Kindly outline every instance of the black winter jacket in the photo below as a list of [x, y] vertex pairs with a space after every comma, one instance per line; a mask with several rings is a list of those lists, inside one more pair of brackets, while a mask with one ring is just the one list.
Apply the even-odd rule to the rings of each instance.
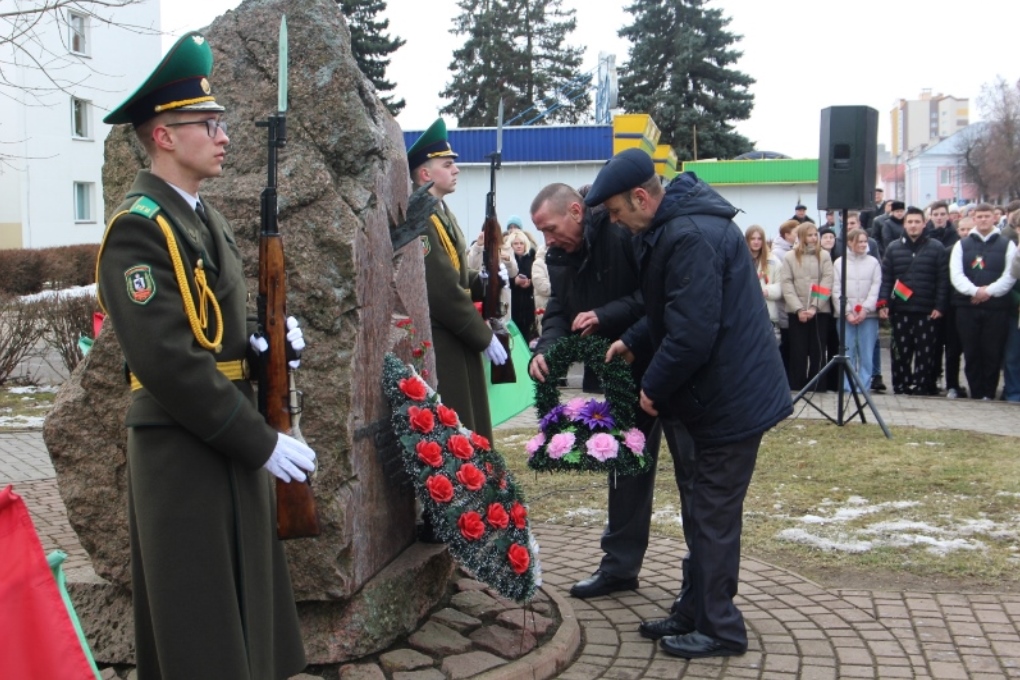
[[[905, 236], [890, 244], [882, 259], [882, 280], [879, 296], [879, 305], [888, 304], [893, 312], [929, 313], [934, 309], [945, 315], [949, 300], [949, 282], [948, 253], [941, 243], [929, 238], [923, 232], [916, 242]], [[913, 291], [911, 295], [905, 302], [892, 293], [897, 279]]]
[[560, 338], [571, 334], [571, 324], [578, 313], [594, 310], [599, 320], [598, 334], [612, 340], [618, 339], [624, 331], [640, 319], [644, 313], [640, 289], [640, 280], [629, 232], [609, 222], [606, 211], [598, 211], [594, 219], [591, 210], [585, 210], [584, 237], [580, 248], [574, 254], [557, 247], [547, 249], [546, 260], [552, 290], [542, 322], [542, 334], [534, 353], [544, 353]]
[[762, 433], [792, 413], [791, 399], [785, 374], [752, 258], [739, 228], [732, 220], [737, 210], [693, 173], [683, 173], [666, 188], [665, 196], [649, 228], [635, 238], [647, 316], [624, 334], [623, 341], [631, 348], [646, 346], [649, 340], [656, 349], [642, 381], [642, 389], [662, 415], [682, 420], [697, 444], [713, 446], [734, 442]]
[[959, 234], [955, 226], [952, 222], [947, 221], [946, 226], [940, 229], [936, 227], [930, 219], [926, 224], [924, 234], [930, 238], [939, 242], [946, 248], [948, 253], [952, 248], [960, 239]]

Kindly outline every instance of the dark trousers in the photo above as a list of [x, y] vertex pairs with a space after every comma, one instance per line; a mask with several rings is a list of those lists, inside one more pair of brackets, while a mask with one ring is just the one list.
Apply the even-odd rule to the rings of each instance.
[[964, 370], [971, 398], [976, 399], [988, 398], [995, 400], [1008, 332], [1009, 313], [1007, 309], [988, 308], [980, 304], [959, 306], [956, 308], [958, 332], [962, 343], [965, 362]]
[[646, 436], [646, 455], [650, 464], [648, 471], [640, 475], [624, 476], [609, 475], [608, 486], [608, 521], [601, 540], [601, 547], [605, 554], [600, 565], [600, 570], [619, 578], [632, 578], [638, 576], [649, 541], [656, 463], [661, 440], [662, 429], [658, 419], [637, 408], [636, 425]]
[[[817, 313], [814, 317], [805, 323], [800, 322], [796, 314], [790, 314], [788, 331], [789, 345], [788, 377], [791, 390], [800, 390], [819, 372], [825, 352], [829, 323], [831, 318], [830, 314]], [[825, 385], [819, 385], [818, 390], [825, 391]]]
[[893, 311], [890, 316], [892, 324], [892, 377], [894, 393], [912, 395], [930, 395], [937, 394], [936, 384], [941, 353], [938, 343], [938, 331], [939, 321], [930, 319], [929, 314], [921, 312], [899, 312]]
[[950, 306], [947, 311], [942, 326], [941, 325], [944, 344], [946, 389], [960, 389], [960, 384], [959, 380], [961, 360], [963, 350], [956, 322], [956, 307]]
[[744, 650], [747, 646], [746, 627], [741, 613], [733, 601], [738, 591], [743, 504], [753, 472], [762, 435], [758, 434], [738, 442], [715, 446], [699, 445], [691, 439], [682, 423], [669, 419], [662, 419], [663, 431], [674, 462], [681, 499], [681, 513], [688, 556], [683, 565], [684, 581], [680, 594], [672, 609], [674, 614], [692, 621], [699, 632], [717, 639], [730, 648]]

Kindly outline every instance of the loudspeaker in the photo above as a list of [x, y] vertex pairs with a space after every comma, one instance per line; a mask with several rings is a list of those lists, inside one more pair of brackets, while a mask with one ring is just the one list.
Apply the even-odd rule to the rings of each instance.
[[833, 106], [821, 110], [818, 194], [818, 209], [856, 209], [871, 207], [876, 183], [878, 111], [866, 106]]

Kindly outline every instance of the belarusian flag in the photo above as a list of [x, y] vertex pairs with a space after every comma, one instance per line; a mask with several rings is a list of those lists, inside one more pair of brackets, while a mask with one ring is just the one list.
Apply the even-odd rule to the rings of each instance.
[[818, 284], [812, 284], [810, 295], [812, 299], [827, 300], [831, 297], [831, 290], [827, 288], [823, 287]]
[[912, 289], [907, 286], [897, 279], [893, 289], [894, 295], [904, 302], [910, 299], [913, 293]]

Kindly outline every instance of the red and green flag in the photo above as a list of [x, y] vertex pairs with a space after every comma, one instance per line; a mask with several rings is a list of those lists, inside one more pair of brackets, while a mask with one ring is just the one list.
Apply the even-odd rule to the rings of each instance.
[[818, 284], [812, 284], [810, 295], [812, 299], [823, 300], [828, 300], [831, 296], [831, 290]]
[[896, 297], [905, 302], [909, 300], [913, 293], [912, 289], [907, 286], [901, 281], [897, 279], [893, 289], [893, 293]]

